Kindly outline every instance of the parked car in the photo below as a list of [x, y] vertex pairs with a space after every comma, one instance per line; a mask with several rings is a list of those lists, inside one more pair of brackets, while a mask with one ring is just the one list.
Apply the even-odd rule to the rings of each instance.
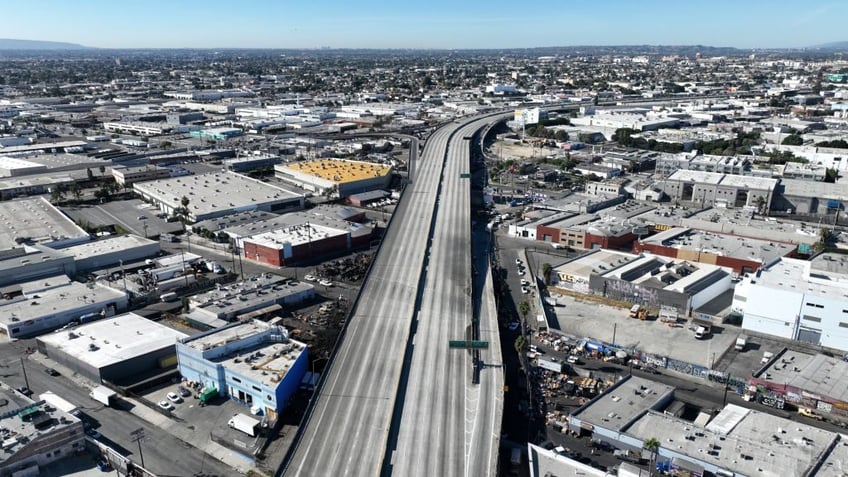
[[527, 280], [522, 278], [520, 281], [521, 285], [524, 286], [529, 286], [530, 284], [531, 283]]
[[179, 403], [183, 401], [182, 397], [181, 397], [177, 394], [173, 392], [169, 392], [167, 395], [167, 399], [172, 402], [175, 403]]
[[53, 376], [58, 376], [60, 373], [53, 368], [46, 368], [45, 371], [48, 375]]
[[32, 395], [32, 391], [27, 387], [26, 386], [22, 386], [17, 388], [17, 391], [22, 394], [26, 396], [28, 396]]
[[308, 274], [303, 277], [305, 281], [315, 281], [316, 279], [316, 277], [310, 274]]
[[521, 292], [524, 294], [528, 294], [530, 290], [529, 289], [528, 287], [524, 286], [521, 288]]
[[174, 407], [169, 401], [163, 400], [158, 403], [158, 406], [162, 409], [167, 411], [171, 411], [175, 409]]
[[183, 397], [187, 397], [191, 396], [191, 391], [183, 386], [178, 386], [178, 391], [179, 395]]
[[515, 263], [517, 265], [521, 265], [523, 261], [518, 258], [516, 258]]
[[319, 284], [326, 287], [331, 287], [333, 286], [333, 282], [328, 280], [321, 280], [320, 279]]

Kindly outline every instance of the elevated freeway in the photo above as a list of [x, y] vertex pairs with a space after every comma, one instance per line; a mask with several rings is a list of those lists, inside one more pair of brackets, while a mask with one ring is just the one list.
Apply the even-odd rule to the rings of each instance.
[[[472, 338], [472, 278], [470, 234], [470, 138], [494, 118], [490, 115], [447, 124], [434, 132], [428, 140], [419, 161], [410, 168], [411, 177], [340, 340], [291, 451], [278, 475], [306, 476], [449, 475], [495, 475], [503, 377], [499, 367], [490, 367], [480, 374], [479, 384], [471, 384], [475, 372], [472, 352], [448, 349], [448, 341]], [[490, 342], [490, 347], [477, 355], [489, 363], [500, 363], [496, 316], [489, 305], [477, 317], [484, 331], [474, 333]]]

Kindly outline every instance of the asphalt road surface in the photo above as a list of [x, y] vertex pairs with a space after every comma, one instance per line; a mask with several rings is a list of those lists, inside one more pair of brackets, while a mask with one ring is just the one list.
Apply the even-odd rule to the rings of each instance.
[[[141, 444], [145, 468], [159, 475], [170, 475], [191, 476], [198, 472], [220, 476], [232, 475], [233, 470], [198, 449], [187, 444], [129, 412], [104, 406], [88, 396], [90, 390], [77, 384], [70, 375], [51, 376], [44, 372], [45, 366], [33, 359], [24, 357], [24, 365], [29, 386], [33, 392], [32, 397], [37, 399], [38, 394], [50, 391], [79, 407], [93, 427], [102, 435], [99, 440], [136, 462], [141, 462], [137, 444], [131, 440], [130, 432], [140, 428], [144, 429], [145, 437]], [[22, 340], [12, 343], [0, 343], [0, 379], [14, 387], [23, 386], [25, 382], [20, 357], [25, 356], [24, 349], [29, 346], [35, 347], [35, 340]]]
[[472, 371], [470, 357], [466, 351], [448, 351], [447, 340], [464, 338], [471, 314], [470, 285], [470, 180], [459, 175], [468, 171], [469, 145], [462, 137], [484, 126], [488, 120], [470, 120], [463, 124], [451, 123], [436, 131], [427, 142], [421, 159], [413, 165], [412, 180], [399, 204], [331, 364], [326, 371], [315, 402], [302, 427], [293, 455], [281, 470], [286, 475], [312, 476], [335, 475], [491, 475], [492, 440], [499, 432], [483, 413], [493, 413], [501, 389], [486, 394], [467, 392]]

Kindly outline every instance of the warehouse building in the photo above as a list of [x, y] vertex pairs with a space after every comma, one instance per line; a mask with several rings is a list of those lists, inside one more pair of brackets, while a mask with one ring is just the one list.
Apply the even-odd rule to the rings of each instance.
[[754, 274], [747, 275], [735, 287], [732, 310], [743, 317], [742, 328], [748, 330], [848, 352], [848, 319], [846, 315], [846, 297], [848, 293], [848, 275], [842, 270], [834, 270], [827, 266], [832, 262], [845, 264], [842, 255], [826, 255], [812, 262], [785, 257], [766, 266]]
[[727, 208], [741, 208], [745, 207], [757, 209], [761, 204], [765, 212], [771, 207], [775, 189], [778, 183], [777, 179], [748, 176], [733, 175], [713, 172], [686, 170], [678, 170], [668, 177], [659, 182], [663, 192], [669, 196], [672, 201], [692, 202], [704, 206], [711, 206]]
[[672, 260], [665, 257], [644, 253], [637, 255], [602, 249], [598, 249], [575, 258], [554, 269], [555, 277], [558, 286], [581, 293], [598, 295], [658, 309], [664, 306], [675, 308], [681, 315], [687, 315], [733, 288], [732, 276], [729, 269], [714, 265]]
[[61, 248], [85, 242], [91, 239], [89, 234], [77, 225], [43, 197], [0, 202], [0, 249], [11, 248], [29, 242], [41, 244], [53, 248]]
[[385, 189], [390, 185], [393, 170], [391, 166], [367, 162], [332, 158], [284, 164], [275, 166], [275, 176], [280, 179], [320, 195], [328, 195], [332, 197], [347, 197], [351, 195], [378, 189]]
[[128, 301], [126, 293], [97, 284], [84, 284], [70, 281], [65, 275], [30, 282], [20, 283], [20, 293], [0, 300], [0, 333], [12, 338], [32, 336], [61, 327], [73, 321], [84, 322], [111, 316], [126, 309]]
[[206, 174], [178, 177], [134, 184], [133, 188], [145, 200], [154, 204], [165, 213], [173, 214], [182, 207], [182, 197], [189, 199], [188, 212], [190, 222], [201, 221], [245, 211], [258, 210], [277, 212], [300, 210], [304, 205], [305, 196], [232, 172], [215, 172]]
[[30, 476], [41, 475], [40, 468], [62, 459], [74, 456], [85, 450], [85, 434], [82, 421], [75, 416], [58, 409], [43, 401], [35, 401], [21, 394], [4, 383], [0, 383], [0, 402], [5, 403], [0, 410], [0, 440], [2, 447], [0, 454], [0, 476]]
[[140, 167], [115, 167], [110, 170], [117, 184], [123, 187], [127, 187], [137, 182], [141, 182], [167, 178], [171, 176], [169, 169], [164, 167], [160, 167], [151, 165]]
[[23, 159], [6, 156], [0, 156], [0, 176], [5, 177], [13, 177], [25, 175], [35, 174], [47, 171], [47, 166]]
[[133, 313], [127, 313], [113, 318], [87, 323], [65, 331], [43, 335], [36, 340], [39, 351], [54, 361], [81, 375], [98, 383], [105, 380], [114, 383], [125, 383], [175, 367], [177, 363], [175, 345], [178, 340], [188, 337], [188, 335]]
[[730, 404], [726, 406], [715, 416], [702, 412], [693, 420], [686, 420], [664, 412], [674, 397], [674, 388], [645, 379], [629, 376], [619, 381], [599, 396], [585, 404], [572, 413], [567, 424], [571, 429], [591, 434], [593, 439], [604, 441], [619, 449], [640, 452], [650, 438], [660, 442], [656, 460], [658, 468], [673, 475], [758, 475], [771, 476], [802, 475], [828, 475], [821, 463], [844, 454], [843, 447], [844, 440], [839, 434], [799, 422]]
[[122, 262], [127, 263], [143, 260], [158, 255], [160, 251], [160, 242], [143, 238], [135, 235], [128, 234], [85, 243], [65, 248], [62, 251], [73, 256], [75, 260], [77, 273], [85, 273], [89, 271], [117, 265]]
[[363, 219], [364, 215], [343, 207], [331, 206], [315, 207], [305, 212], [293, 212], [268, 219], [224, 229], [246, 258], [277, 266], [286, 266], [286, 263], [304, 260], [338, 250], [348, 250], [369, 245], [374, 233], [373, 226], [354, 222]]
[[223, 127], [219, 128], [205, 129], [197, 131], [192, 131], [189, 133], [191, 137], [195, 137], [203, 139], [208, 139], [220, 141], [226, 141], [243, 135], [243, 130], [236, 128], [229, 128]]
[[0, 287], [47, 277], [62, 275], [74, 276], [76, 272], [76, 265], [73, 256], [65, 251], [58, 251], [42, 245], [25, 245], [0, 251]]
[[300, 282], [289, 282], [286, 278], [270, 274], [256, 276], [244, 281], [226, 286], [219, 286], [215, 290], [192, 296], [189, 301], [190, 310], [185, 319], [196, 326], [203, 328], [215, 328], [225, 326], [229, 322], [238, 320], [253, 311], [276, 305], [295, 305], [315, 298], [315, 289], [311, 284]]
[[273, 325], [257, 320], [250, 320], [233, 324], [179, 341], [176, 348], [180, 372], [185, 379], [200, 383], [205, 389], [214, 388], [219, 394], [241, 403], [253, 410], [263, 413], [272, 421], [276, 420], [293, 394], [298, 390], [308, 365], [308, 350], [305, 344], [290, 339], [285, 327]]
[[780, 258], [793, 255], [798, 247], [794, 244], [724, 234], [681, 227], [675, 227], [634, 243], [634, 253], [648, 252], [654, 254], [681, 260], [686, 260], [717, 265], [730, 268], [739, 275], [754, 272], [765, 264], [769, 264]]
[[280, 163], [280, 158], [277, 156], [247, 156], [230, 159], [223, 161], [223, 169], [225, 170], [242, 173], [259, 169], [268, 169]]

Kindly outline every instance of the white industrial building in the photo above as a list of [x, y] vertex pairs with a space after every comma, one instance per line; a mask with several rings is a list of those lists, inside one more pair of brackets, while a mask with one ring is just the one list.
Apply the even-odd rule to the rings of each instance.
[[37, 338], [37, 346], [40, 352], [71, 370], [99, 383], [103, 380], [117, 382], [171, 367], [177, 365], [175, 343], [189, 335], [133, 313], [129, 313], [103, 320], [83, 324], [66, 331], [48, 334]]
[[10, 177], [33, 174], [47, 171], [47, 166], [45, 165], [19, 158], [4, 156], [0, 156], [0, 176], [5, 177]]
[[77, 273], [83, 273], [88, 271], [117, 265], [122, 262], [128, 263], [156, 256], [160, 251], [160, 242], [143, 238], [135, 235], [121, 235], [84, 243], [66, 248], [61, 251], [72, 255], [75, 260]]
[[787, 339], [797, 340], [825, 347], [848, 351], [848, 275], [842, 271], [831, 271], [834, 267], [828, 267], [828, 262], [841, 262], [844, 256], [840, 255], [834, 256], [827, 255], [819, 259], [822, 263], [788, 258], [784, 258], [767, 265], [757, 273], [746, 276], [735, 287], [732, 310], [743, 315], [743, 329]]
[[167, 214], [172, 214], [182, 207], [182, 197], [189, 199], [188, 210], [189, 220], [193, 222], [210, 219], [238, 212], [254, 210], [264, 210], [274, 212], [292, 211], [302, 209], [304, 205], [305, 196], [232, 172], [215, 172], [206, 174], [179, 177], [134, 184], [133, 189], [146, 200], [154, 204]]
[[91, 240], [89, 234], [77, 225], [43, 197], [26, 199], [0, 202], [0, 249], [5, 249], [17, 246], [21, 243], [30, 242], [42, 244], [54, 248], [61, 248]]
[[127, 308], [128, 300], [126, 293], [98, 284], [85, 284], [71, 281], [65, 276], [57, 276], [19, 284], [21, 293], [9, 294], [7, 298], [0, 299], [0, 333], [12, 338], [31, 336], [55, 329], [74, 321], [84, 322], [114, 315]]
[[25, 245], [0, 251], [0, 287], [16, 283], [24, 282], [40, 278], [61, 275], [74, 275], [76, 271], [75, 261], [72, 255], [64, 251], [58, 251], [42, 245]]

